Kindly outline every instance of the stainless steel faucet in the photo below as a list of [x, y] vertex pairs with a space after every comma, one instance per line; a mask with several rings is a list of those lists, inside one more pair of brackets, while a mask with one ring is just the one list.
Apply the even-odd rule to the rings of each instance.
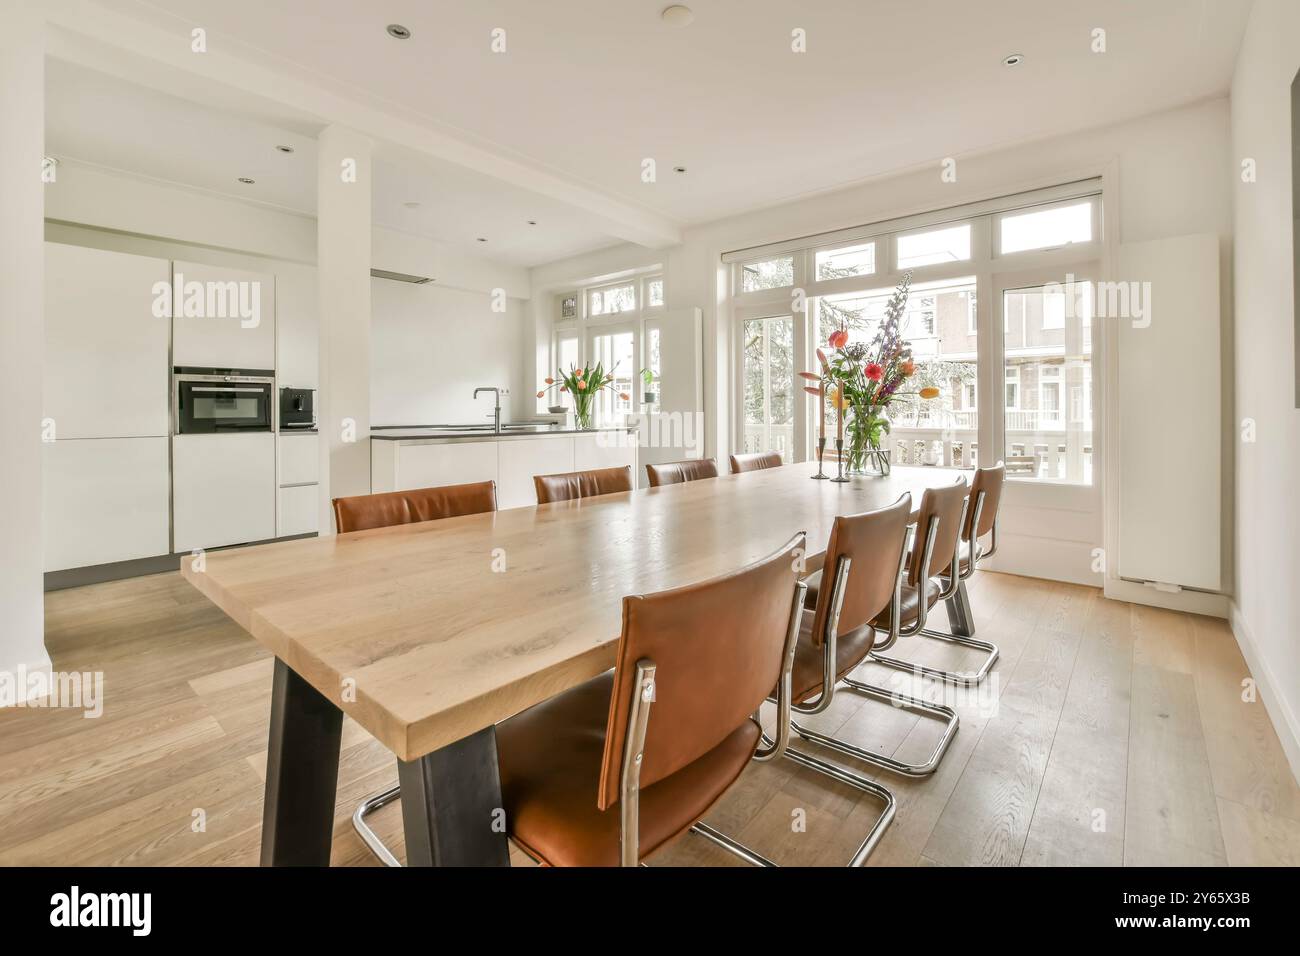
[[480, 387], [475, 389], [473, 396], [476, 400], [481, 392], [490, 392], [494, 393], [495, 403], [493, 415], [494, 421], [494, 434], [500, 434], [501, 428], [501, 416], [500, 389], [497, 387]]

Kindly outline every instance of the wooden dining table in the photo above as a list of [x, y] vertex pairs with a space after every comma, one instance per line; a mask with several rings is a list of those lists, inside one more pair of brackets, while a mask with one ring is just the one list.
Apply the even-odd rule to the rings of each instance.
[[957, 471], [930, 467], [895, 468], [888, 477], [854, 477], [845, 483], [811, 479], [816, 464], [803, 464], [579, 500], [216, 552], [182, 560], [182, 575], [275, 656], [262, 841], [262, 865], [329, 865], [342, 720], [345, 712], [396, 756], [408, 865], [509, 865], [493, 727], [499, 722], [613, 667], [625, 596], [683, 586], [735, 570], [772, 553], [800, 531], [806, 532], [809, 563], [818, 564], [836, 517], [880, 508], [911, 492], [914, 516], [924, 489], [963, 480]]

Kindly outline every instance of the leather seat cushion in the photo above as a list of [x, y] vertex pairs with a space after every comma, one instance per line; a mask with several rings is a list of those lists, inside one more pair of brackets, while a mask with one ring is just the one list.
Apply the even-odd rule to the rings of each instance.
[[[812, 610], [806, 610], [802, 616], [799, 636], [792, 671], [792, 703], [801, 703], [819, 697], [823, 687], [823, 647], [813, 644], [811, 629], [815, 615]], [[837, 639], [836, 646], [837, 670], [836, 679], [846, 676], [864, 660], [875, 640], [874, 627], [864, 626]]]
[[[902, 594], [901, 624], [905, 626], [918, 617], [918, 589], [904, 584]], [[808, 585], [805, 607], [815, 608], [822, 577], [820, 570], [803, 579]], [[944, 584], [939, 578], [931, 577], [927, 597], [928, 603], [927, 608], [934, 607]], [[876, 617], [873, 623], [876, 627], [887, 631], [890, 625], [890, 613], [888, 608]], [[795, 674], [799, 673], [799, 650], [796, 651]], [[799, 684], [796, 679], [795, 687], [797, 691]], [[795, 700], [799, 700], [798, 693]], [[820, 662], [818, 666], [820, 673]]]
[[[509, 834], [526, 852], [546, 864], [561, 866], [617, 866], [620, 861], [620, 807], [597, 810], [600, 774], [614, 673], [609, 672], [522, 712], [497, 726], [497, 743], [503, 800]], [[707, 754], [641, 792], [639, 852], [642, 858], [676, 837], [702, 817], [742, 773], [758, 746], [761, 730], [750, 719]]]
[[[902, 626], [906, 626], [916, 620], [919, 615], [919, 588], [904, 584], [902, 588], [901, 611], [900, 621]], [[938, 601], [943, 585], [939, 578], [931, 577], [928, 581], [928, 586], [926, 590], [927, 610], [934, 607]], [[876, 627], [887, 631], [890, 626], [890, 611], [887, 607], [873, 622]]]

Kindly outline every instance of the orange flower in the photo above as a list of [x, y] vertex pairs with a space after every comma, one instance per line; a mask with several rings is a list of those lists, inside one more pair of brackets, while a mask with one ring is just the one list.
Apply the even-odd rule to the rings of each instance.
[[828, 336], [828, 344], [833, 348], [838, 349], [843, 347], [848, 342], [848, 334], [846, 330], [842, 329], [837, 329]]
[[560, 389], [561, 392], [568, 392], [568, 387], [562, 385]]
[[809, 372], [801, 371], [797, 373], [798, 376], [809, 381], [820, 381], [822, 376]]
[[933, 399], [939, 397], [940, 393], [940, 389], [936, 387], [925, 387], [920, 390], [919, 394], [922, 399]]
[[850, 408], [850, 402], [844, 392], [842, 387], [838, 387], [834, 392], [832, 396], [832, 404], [836, 407], [842, 410], [846, 410]]
[[544, 381], [546, 385], [553, 385], [555, 380], [551, 377], [547, 377]]
[[586, 390], [586, 384], [584, 380], [580, 378], [576, 382], [576, 386], [577, 390]]
[[538, 398], [542, 398], [545, 394], [544, 390], [536, 392], [536, 397]]
[[913, 375], [915, 371], [915, 363], [910, 360], [903, 362], [901, 366], [902, 373], [905, 377], [909, 377]]
[[808, 386], [805, 386], [804, 389], [806, 392], [814, 396], [820, 397], [821, 393], [820, 389]]
[[626, 401], [630, 401], [630, 395], [627, 393], [619, 393], [620, 400]]

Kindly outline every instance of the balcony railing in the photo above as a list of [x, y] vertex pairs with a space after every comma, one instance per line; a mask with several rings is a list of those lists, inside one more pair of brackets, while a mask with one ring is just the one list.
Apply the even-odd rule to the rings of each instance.
[[[1009, 417], [1006, 435], [1006, 454], [997, 456], [1006, 459], [1010, 476], [1087, 483], [1092, 481], [1093, 439], [1091, 428], [1067, 428], [1063, 421], [1058, 428], [1012, 428], [1018, 423]], [[969, 469], [975, 468], [978, 460], [978, 436], [975, 427], [910, 426], [896, 420], [886, 440], [894, 463], [907, 465], [930, 464]], [[793, 425], [746, 424], [743, 443], [745, 452], [778, 451], [787, 462], [793, 460]], [[960, 416], [975, 413], [955, 412]]]

